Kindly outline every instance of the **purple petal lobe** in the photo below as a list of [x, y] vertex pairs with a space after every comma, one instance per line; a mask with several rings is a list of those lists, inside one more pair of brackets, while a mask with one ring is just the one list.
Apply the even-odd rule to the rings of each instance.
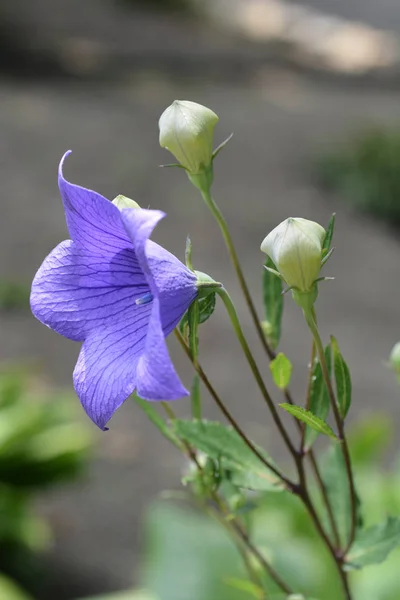
[[170, 360], [164, 337], [171, 332], [197, 295], [196, 278], [179, 260], [156, 244], [147, 239], [159, 220], [165, 215], [159, 211], [153, 211], [134, 209], [122, 210], [122, 219], [133, 244], [138, 261], [147, 278], [150, 289], [154, 297], [153, 305], [144, 352], [139, 361], [137, 369], [137, 393], [145, 399], [154, 400], [172, 400], [189, 394], [180, 381]]
[[113, 322], [118, 323], [120, 319], [128, 319], [136, 309], [136, 300], [149, 292], [149, 288], [132, 248], [128, 248], [112, 256], [89, 252], [69, 239], [58, 245], [45, 260], [34, 278], [31, 294], [31, 306], [33, 314], [42, 322], [67, 338], [77, 341], [83, 341], [92, 330], [110, 326]]
[[118, 321], [100, 329], [93, 330], [86, 339], [82, 347], [74, 372], [74, 381], [75, 389], [88, 416], [102, 429], [115, 412], [134, 390], [137, 384], [136, 368], [140, 357], [144, 351], [152, 304], [138, 306], [134, 304], [133, 310]]
[[120, 210], [108, 200], [96, 192], [68, 182], [63, 175], [63, 164], [70, 152], [66, 152], [60, 163], [58, 181], [60, 192], [63, 200], [67, 224], [72, 240], [79, 243], [88, 250], [114, 253], [131, 245], [122, 223]]
[[137, 371], [137, 392], [139, 396], [147, 400], [174, 400], [189, 395], [189, 393], [181, 382], [170, 359], [161, 325], [158, 298], [153, 301], [153, 307], [148, 329], [144, 351], [138, 362]]

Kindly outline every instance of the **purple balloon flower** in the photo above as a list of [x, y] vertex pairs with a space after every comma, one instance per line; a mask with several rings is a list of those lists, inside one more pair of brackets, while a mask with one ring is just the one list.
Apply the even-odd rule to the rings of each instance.
[[135, 389], [139, 396], [147, 400], [172, 400], [188, 395], [175, 370], [168, 353], [165, 338], [173, 330], [197, 295], [196, 276], [175, 257], [162, 247], [148, 239], [156, 225], [166, 215], [160, 211], [140, 209], [119, 209], [98, 193], [70, 183], [63, 178], [62, 167], [67, 152], [60, 164], [58, 181], [71, 239], [61, 242], [43, 262], [33, 281], [31, 295], [31, 311], [42, 323], [69, 339], [84, 342], [73, 375], [75, 389], [87, 414], [102, 430], [114, 413]]

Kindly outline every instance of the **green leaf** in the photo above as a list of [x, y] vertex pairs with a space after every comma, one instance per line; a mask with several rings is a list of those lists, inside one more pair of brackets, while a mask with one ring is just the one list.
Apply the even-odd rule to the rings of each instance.
[[[322, 464], [322, 477], [325, 484], [331, 505], [334, 509], [335, 518], [341, 542], [344, 546], [348, 542], [351, 525], [351, 507], [348, 478], [342, 451], [340, 445], [335, 445], [330, 448], [323, 457]], [[326, 526], [329, 525], [327, 520]]]
[[156, 596], [152, 593], [145, 590], [137, 590], [139, 591], [129, 590], [131, 591], [116, 592], [109, 594], [102, 595], [88, 598], [86, 597], [80, 600], [161, 600], [160, 596]]
[[199, 307], [199, 324], [202, 324], [208, 320], [212, 315], [215, 309], [216, 303], [216, 296], [215, 292], [207, 295], [206, 297], [202, 298], [198, 301]]
[[[204, 297], [194, 302], [198, 305], [199, 313], [199, 325], [207, 321], [212, 315], [215, 309], [216, 303], [216, 294], [213, 292]], [[187, 311], [182, 318], [179, 325], [179, 329], [182, 335], [186, 338], [188, 334], [189, 324], [189, 319], [188, 315], [189, 311]]]
[[365, 415], [357, 420], [351, 427], [347, 435], [352, 463], [358, 467], [363, 467], [370, 470], [372, 465], [379, 461], [383, 452], [388, 448], [393, 441], [393, 437], [395, 429], [395, 424], [389, 414], [374, 412]]
[[17, 584], [7, 577], [1, 574], [0, 575], [0, 598], [7, 600], [32, 600], [31, 596], [22, 590]]
[[[280, 278], [264, 268], [263, 271], [263, 296], [265, 315], [270, 332], [267, 336], [269, 342], [273, 349], [276, 349], [279, 343], [281, 332], [281, 327], [283, 308], [283, 294], [282, 296], [283, 286]], [[268, 256], [265, 266], [271, 268], [276, 268], [273, 262]]]
[[[231, 482], [240, 487], [260, 491], [280, 491], [284, 489], [280, 480], [274, 473], [270, 471], [248, 447], [238, 434], [230, 427], [225, 426], [217, 422], [176, 420], [174, 423], [176, 435], [213, 459], [219, 461], [223, 469], [229, 471]], [[264, 456], [268, 458], [264, 451], [257, 448]]]
[[332, 240], [334, 231], [335, 219], [335, 213], [333, 213], [328, 224], [328, 226], [326, 230], [326, 235], [323, 243], [322, 252], [322, 257], [325, 257], [329, 251], [331, 247]]
[[256, 599], [257, 600], [264, 600], [265, 596], [263, 589], [259, 587], [259, 586], [248, 580], [235, 578], [228, 578], [224, 580], [228, 586], [246, 593], [246, 595]]
[[[319, 360], [316, 360], [313, 370], [311, 383], [309, 411], [324, 421], [325, 421], [329, 413], [330, 403], [328, 392], [323, 376], [321, 366]], [[305, 447], [310, 448], [319, 435], [319, 432], [307, 425], [305, 435]], [[330, 345], [327, 345], [324, 352], [329, 374], [331, 374], [331, 350]]]
[[361, 568], [367, 565], [382, 563], [386, 559], [390, 552], [400, 545], [400, 518], [389, 517], [384, 523], [369, 528], [359, 532], [346, 558], [346, 562], [349, 562], [349, 568]]
[[351, 404], [352, 387], [349, 369], [342, 356], [337, 342], [335, 338], [331, 335], [331, 344], [333, 353], [334, 369], [336, 385], [338, 406], [341, 417], [345, 419]]
[[269, 365], [275, 385], [280, 389], [283, 390], [287, 388], [290, 382], [292, 371], [292, 365], [289, 359], [281, 352], [270, 362]]
[[305, 423], [318, 432], [328, 436], [336, 441], [339, 440], [329, 425], [324, 421], [315, 415], [311, 412], [307, 410], [302, 407], [296, 406], [286, 403], [282, 403], [278, 405], [299, 420]]
[[164, 501], [150, 507], [147, 513], [145, 523], [145, 549], [142, 579], [144, 587], [150, 590], [161, 600], [248, 600], [243, 592], [227, 586], [224, 580], [228, 578], [245, 578], [246, 574], [242, 561], [233, 541], [220, 524], [202, 514], [184, 507]]
[[177, 447], [181, 449], [182, 446], [179, 440], [173, 431], [159, 414], [153, 404], [140, 398], [134, 393], [133, 399], [140, 407], [149, 419], [157, 428], [162, 434], [166, 438], [170, 441]]

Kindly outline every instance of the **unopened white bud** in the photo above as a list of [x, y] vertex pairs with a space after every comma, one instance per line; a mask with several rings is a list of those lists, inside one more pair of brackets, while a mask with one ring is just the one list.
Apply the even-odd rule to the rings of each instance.
[[195, 102], [175, 100], [163, 113], [159, 120], [159, 127], [160, 133], [159, 138], [160, 146], [170, 151], [181, 165], [192, 175], [196, 175], [211, 167], [213, 156], [213, 138], [214, 128], [220, 118], [212, 110]]
[[323, 243], [326, 235], [325, 229], [315, 222], [301, 218], [288, 218], [267, 235], [261, 245], [261, 250], [269, 256], [274, 263], [279, 274], [288, 286], [298, 292], [309, 292], [313, 288], [321, 270], [322, 252]]

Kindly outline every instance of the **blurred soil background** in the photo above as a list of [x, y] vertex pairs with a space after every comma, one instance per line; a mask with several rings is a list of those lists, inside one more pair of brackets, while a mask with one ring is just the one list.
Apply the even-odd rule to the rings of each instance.
[[[400, 270], [398, 229], [356, 211], [341, 193], [321, 187], [313, 169], [321, 157], [334, 151], [364, 127], [396, 129], [400, 121], [400, 91], [398, 39], [400, 32], [400, 6], [396, 0], [309, 1], [286, 4], [264, 1], [197, 3], [187, 9], [179, 1], [167, 3], [99, 0], [2, 0], [0, 11], [0, 167], [2, 188], [0, 230], [0, 278], [26, 288], [45, 255], [67, 235], [57, 184], [57, 165], [65, 150], [74, 150], [64, 169], [69, 180], [97, 190], [110, 198], [122, 193], [149, 207], [165, 210], [169, 217], [159, 226], [155, 238], [183, 259], [186, 234], [192, 235], [195, 267], [223, 281], [234, 297], [248, 335], [260, 359], [264, 360], [216, 226], [180, 169], [158, 169], [172, 158], [158, 147], [157, 117], [175, 98], [195, 100], [210, 107], [221, 116], [216, 131], [217, 145], [233, 131], [235, 137], [215, 161], [215, 196], [227, 218], [262, 317], [261, 284], [262, 260], [258, 245], [269, 230], [288, 216], [303, 216], [327, 225], [331, 212], [337, 212], [334, 255], [324, 271], [336, 281], [322, 284], [317, 307], [323, 334], [335, 333], [352, 372], [354, 389], [353, 418], [366, 411], [387, 410], [400, 425], [399, 393], [394, 376], [382, 364], [400, 335]], [[178, 488], [184, 463], [148, 422], [137, 406], [128, 401], [113, 419], [108, 434], [93, 429], [96, 455], [84, 480], [42, 496], [38, 507], [54, 527], [55, 543], [48, 559], [53, 575], [44, 597], [62, 600], [129, 587], [137, 579], [143, 531], [141, 525], [147, 505], [164, 489]], [[284, 457], [269, 418], [221, 309], [217, 317], [202, 328], [203, 364], [233, 412], [253, 436]], [[0, 311], [0, 361], [24, 363], [41, 373], [50, 386], [71, 386], [71, 374], [80, 348], [37, 323], [21, 301], [19, 309]], [[294, 394], [304, 394], [310, 340], [298, 310], [287, 297], [282, 346], [294, 363]], [[171, 340], [171, 350], [183, 379], [190, 385], [192, 371]], [[189, 414], [188, 404], [183, 401], [175, 403], [180, 414]], [[206, 403], [209, 417], [218, 416], [210, 402]], [[263, 368], [269, 382], [267, 362]]]

